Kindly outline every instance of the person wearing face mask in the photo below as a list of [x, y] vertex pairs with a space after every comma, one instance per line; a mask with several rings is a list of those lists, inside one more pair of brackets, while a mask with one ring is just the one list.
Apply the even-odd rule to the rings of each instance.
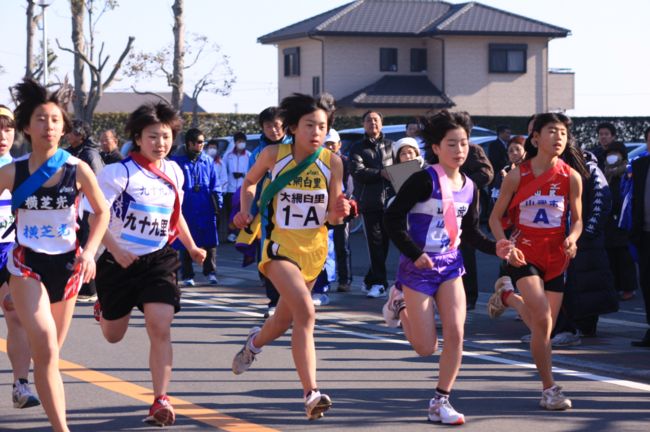
[[[234, 134], [233, 138], [235, 142], [235, 146], [232, 152], [228, 153], [225, 157], [225, 164], [228, 177], [228, 183], [225, 198], [226, 208], [226, 214], [230, 215], [232, 203], [232, 196], [241, 186], [249, 167], [250, 152], [246, 150], [246, 135], [241, 131]], [[233, 230], [228, 236], [228, 241], [233, 242], [236, 240], [236, 234]]]
[[[218, 244], [216, 221], [222, 206], [222, 190], [216, 174], [214, 160], [203, 151], [205, 140], [203, 132], [193, 127], [185, 133], [185, 155], [177, 154], [172, 158], [181, 168], [184, 174], [182, 212], [187, 222], [190, 232], [198, 247], [206, 251], [206, 257], [203, 263], [203, 273], [211, 285], [216, 285], [218, 281], [216, 275], [216, 248]], [[194, 273], [191, 256], [186, 248], [180, 247], [181, 265], [181, 279], [184, 286], [195, 286]]]
[[613, 209], [605, 229], [605, 246], [607, 251], [616, 289], [619, 293], [620, 300], [626, 301], [634, 297], [638, 283], [635, 265], [629, 249], [629, 233], [620, 227], [620, 220], [623, 198], [620, 185], [623, 177], [626, 173], [627, 167], [627, 150], [623, 142], [615, 141], [609, 144], [603, 155], [604, 165], [603, 171], [611, 189]]

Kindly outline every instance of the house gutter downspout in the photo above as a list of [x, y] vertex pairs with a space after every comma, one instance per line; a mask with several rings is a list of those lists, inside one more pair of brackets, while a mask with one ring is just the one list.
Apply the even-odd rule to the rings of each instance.
[[325, 71], [324, 56], [324, 40], [316, 37], [311, 34], [308, 34], [308, 38], [320, 42], [321, 46], [321, 88], [319, 93], [323, 93], [325, 90]]

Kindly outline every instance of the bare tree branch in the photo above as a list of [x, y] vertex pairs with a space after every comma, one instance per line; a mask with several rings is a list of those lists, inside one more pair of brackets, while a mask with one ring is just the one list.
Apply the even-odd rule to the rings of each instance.
[[127, 45], [115, 64], [111, 73], [102, 86], [104, 90], [111, 84], [122, 65], [122, 63], [128, 54], [132, 47], [133, 42], [136, 38], [131, 35], [128, 40]]

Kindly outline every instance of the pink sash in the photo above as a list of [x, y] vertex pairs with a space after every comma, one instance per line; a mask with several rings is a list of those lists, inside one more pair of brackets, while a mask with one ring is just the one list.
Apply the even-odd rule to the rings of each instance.
[[436, 164], [432, 166], [438, 177], [441, 192], [444, 222], [446, 230], [450, 239], [450, 249], [454, 249], [459, 229], [451, 186], [447, 176], [440, 164]]

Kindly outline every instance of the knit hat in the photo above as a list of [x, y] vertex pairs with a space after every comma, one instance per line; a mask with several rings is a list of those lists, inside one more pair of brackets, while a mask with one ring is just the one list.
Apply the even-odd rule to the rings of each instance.
[[413, 148], [418, 156], [420, 156], [420, 150], [417, 141], [413, 138], [409, 137], [405, 137], [393, 143], [393, 153], [395, 157], [398, 157], [400, 150], [405, 146], [409, 146]]
[[331, 128], [325, 139], [325, 143], [329, 142], [333, 142], [337, 143], [340, 141], [340, 137], [338, 133], [335, 129]]

